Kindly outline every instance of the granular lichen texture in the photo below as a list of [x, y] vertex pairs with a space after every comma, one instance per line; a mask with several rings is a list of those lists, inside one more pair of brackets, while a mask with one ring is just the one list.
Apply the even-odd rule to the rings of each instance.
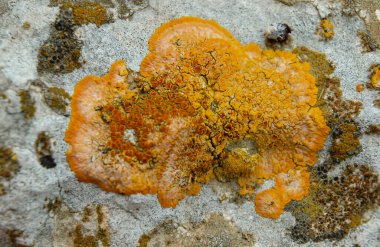
[[[214, 177], [216, 169], [238, 180], [242, 194], [253, 193], [253, 185], [261, 184], [265, 179], [275, 179], [275, 187], [257, 194], [255, 203], [257, 212], [264, 217], [276, 218], [280, 216], [286, 204], [293, 200], [300, 200], [308, 194], [309, 184], [308, 166], [313, 166], [329, 132], [321, 111], [316, 105], [318, 92], [309, 64], [300, 62], [296, 55], [287, 51], [261, 50], [257, 44], [243, 45], [216, 22], [193, 17], [184, 17], [170, 21], [158, 28], [149, 41], [149, 53], [142, 62], [139, 74], [128, 69], [123, 61], [116, 61], [111, 67], [109, 73], [101, 77], [88, 75], [76, 85], [71, 103], [72, 114], [65, 138], [70, 145], [67, 155], [68, 163], [80, 181], [95, 183], [105, 190], [127, 194], [157, 194], [162, 207], [174, 207], [187, 195], [197, 195], [202, 185]], [[253, 142], [254, 148], [248, 148], [238, 143]]]

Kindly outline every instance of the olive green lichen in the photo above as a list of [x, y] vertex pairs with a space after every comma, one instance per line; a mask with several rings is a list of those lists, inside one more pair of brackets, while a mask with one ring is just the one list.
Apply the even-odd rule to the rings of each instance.
[[138, 244], [139, 247], [155, 246], [162, 246], [173, 247], [177, 246], [186, 247], [220, 246], [239, 246], [243, 247], [254, 246], [255, 242], [255, 237], [250, 233], [242, 231], [236, 227], [234, 223], [226, 219], [221, 215], [213, 213], [209, 217], [202, 222], [198, 223], [186, 223], [179, 226], [186, 232], [181, 234], [178, 230], [179, 225], [172, 221], [165, 222], [159, 225], [149, 233], [143, 234], [140, 238]]
[[[74, 239], [73, 238], [74, 243], [74, 247], [95, 247], [99, 246], [99, 242], [105, 247], [110, 246], [110, 234], [109, 230], [106, 226], [105, 218], [102, 209], [102, 205], [97, 205], [96, 207], [97, 223], [97, 227], [95, 235], [89, 234], [85, 234], [83, 228], [83, 224], [78, 222], [73, 233]], [[82, 222], [88, 222], [90, 217], [92, 214], [92, 210], [88, 207], [86, 207], [83, 213]]]
[[135, 12], [141, 10], [145, 8], [149, 5], [149, 1], [145, 0], [133, 0], [127, 3], [127, 1], [121, 0], [116, 0], [116, 1], [118, 5], [118, 17], [121, 19], [126, 19], [132, 17]]
[[[346, 165], [340, 162], [351, 156], [357, 155], [361, 149], [359, 138], [360, 134], [358, 124], [355, 119], [360, 112], [362, 106], [360, 102], [345, 100], [340, 87], [340, 79], [332, 76], [335, 69], [334, 65], [326, 58], [325, 54], [317, 52], [302, 47], [294, 50], [302, 61], [310, 63], [311, 67], [311, 72], [315, 77], [319, 92], [317, 105], [322, 109], [328, 125], [331, 129], [332, 143], [327, 156], [323, 163], [313, 167], [311, 175], [310, 195], [300, 202], [294, 202], [292, 207], [288, 208], [296, 218], [296, 224], [291, 230], [290, 236], [298, 242], [319, 241], [326, 239], [341, 239], [352, 229], [362, 223], [362, 216], [366, 211], [379, 203], [379, 185], [377, 175], [368, 166]], [[344, 171], [341, 175], [332, 178], [327, 174], [339, 165], [343, 166]]]
[[318, 89], [318, 100], [317, 104], [323, 112], [328, 125], [332, 130], [333, 144], [331, 148], [330, 147], [331, 156], [336, 159], [343, 160], [355, 154], [360, 150], [359, 131], [358, 124], [355, 120], [359, 113], [362, 107], [362, 103], [357, 101], [346, 100], [343, 98], [343, 94], [340, 88], [340, 80], [332, 75], [335, 69], [335, 67], [327, 58], [325, 54], [314, 51], [304, 47], [294, 49], [294, 51], [302, 61], [308, 62], [311, 66], [311, 73], [315, 76]]
[[37, 69], [39, 73], [69, 73], [82, 66], [83, 61], [80, 61], [81, 51], [83, 44], [82, 42], [78, 40], [74, 33], [77, 27], [73, 20], [73, 15], [72, 11], [60, 9], [60, 12], [51, 29], [50, 36], [39, 49]]
[[67, 116], [67, 107], [69, 104], [70, 100], [70, 96], [64, 89], [56, 87], [50, 87], [43, 93], [45, 103], [55, 112], [58, 114], [62, 115]]
[[360, 39], [362, 46], [364, 52], [370, 52], [374, 51], [378, 48], [378, 44], [376, 42], [372, 37], [370, 34], [371, 33], [360, 31], [362, 32], [358, 32], [358, 36]]
[[305, 242], [309, 240], [318, 241], [326, 239], [342, 239], [351, 229], [356, 227], [362, 223], [363, 214], [368, 210], [380, 204], [380, 187], [378, 181], [378, 176], [368, 165], [348, 165], [340, 176], [327, 179], [321, 179], [316, 176], [312, 176], [309, 196], [302, 201], [297, 203], [296, 207], [293, 211], [293, 215], [297, 218], [297, 223], [291, 232], [292, 237], [300, 242]]
[[330, 148], [330, 152], [332, 157], [336, 159], [343, 160], [349, 156], [353, 155], [359, 151], [361, 146], [358, 137], [359, 133], [357, 124], [351, 123], [345, 123], [340, 125], [333, 130], [333, 142]]
[[366, 130], [365, 133], [368, 134], [374, 134], [379, 135], [380, 133], [380, 124], [371, 124], [369, 125], [368, 125]]
[[42, 166], [48, 169], [53, 168], [57, 165], [56, 164], [52, 155], [51, 144], [51, 139], [50, 135], [46, 132], [45, 133], [44, 131], [39, 133], [35, 142], [35, 150], [39, 161], [41, 165]]
[[27, 21], [23, 23], [22, 28], [25, 30], [29, 30], [31, 26], [30, 22]]
[[1, 145], [0, 146], [0, 196], [1, 196], [7, 193], [6, 192], [7, 182], [20, 171], [20, 166], [18, 162], [16, 154], [13, 152], [11, 148], [5, 147]]
[[18, 96], [20, 97], [21, 108], [22, 114], [23, 114], [25, 119], [30, 119], [34, 117], [36, 111], [35, 102], [30, 93], [28, 90], [21, 90], [18, 92]]
[[109, 19], [106, 8], [101, 4], [96, 2], [86, 1], [81, 1], [75, 2], [67, 0], [62, 1], [61, 7], [65, 10], [71, 9], [73, 16], [74, 23], [77, 25], [84, 25], [92, 23], [99, 27], [105, 23], [109, 22]]

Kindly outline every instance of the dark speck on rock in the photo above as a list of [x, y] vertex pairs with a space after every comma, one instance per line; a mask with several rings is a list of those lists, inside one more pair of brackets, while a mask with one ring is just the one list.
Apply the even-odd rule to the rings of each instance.
[[264, 34], [264, 35], [269, 42], [277, 42], [282, 43], [287, 41], [291, 32], [291, 29], [287, 24], [283, 23], [276, 23], [278, 24], [273, 24], [268, 27]]

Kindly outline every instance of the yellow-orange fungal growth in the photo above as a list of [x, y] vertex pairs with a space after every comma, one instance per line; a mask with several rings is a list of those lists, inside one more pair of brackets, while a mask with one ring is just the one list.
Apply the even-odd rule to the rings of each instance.
[[300, 62], [295, 54], [284, 51], [262, 50], [257, 44], [242, 45], [230, 33], [215, 22], [194, 17], [183, 17], [167, 23], [158, 28], [149, 41], [149, 53], [142, 62], [139, 76], [133, 80], [123, 61], [113, 63], [109, 73], [102, 77], [90, 76], [84, 78], [76, 85], [72, 99], [72, 116], [66, 135], [66, 141], [71, 145], [66, 158], [79, 180], [95, 183], [106, 190], [127, 194], [141, 193], [157, 194], [162, 207], [175, 207], [185, 196], [198, 194], [202, 184], [219, 175], [238, 180], [242, 194], [253, 193], [253, 185], [262, 183], [263, 179], [280, 178], [276, 193], [285, 195], [275, 207], [261, 206], [258, 200], [260, 194], [255, 199], [262, 216], [275, 218], [282, 214], [282, 210], [291, 199], [300, 200], [308, 192], [308, 174], [305, 167], [314, 165], [329, 131], [320, 109], [315, 106], [317, 99], [317, 90], [314, 77], [310, 73], [310, 64]]

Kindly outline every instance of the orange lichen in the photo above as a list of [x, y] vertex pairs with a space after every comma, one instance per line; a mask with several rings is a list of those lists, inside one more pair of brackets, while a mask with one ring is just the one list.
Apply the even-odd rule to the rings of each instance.
[[278, 173], [275, 179], [276, 184], [275, 188], [284, 193], [283, 197], [285, 197], [294, 200], [300, 200], [304, 198], [309, 192], [309, 180], [310, 176], [308, 172], [304, 169], [299, 169], [295, 170], [293, 169], [285, 173]]
[[364, 89], [364, 85], [362, 84], [358, 84], [356, 87], [356, 91], [358, 92], [362, 92]]
[[270, 218], [277, 218], [283, 213], [285, 205], [289, 202], [288, 200], [281, 195], [281, 192], [275, 189], [269, 189], [257, 194], [255, 201], [256, 212], [263, 217]]
[[318, 30], [317, 28], [317, 33], [323, 38], [327, 40], [330, 39], [332, 39], [334, 35], [334, 27], [332, 23], [327, 19], [322, 19], [320, 23]]
[[[109, 73], [102, 77], [87, 76], [76, 85], [72, 99], [72, 116], [65, 138], [70, 145], [67, 157], [68, 163], [80, 181], [95, 183], [106, 190], [127, 194], [156, 194], [163, 207], [174, 207], [187, 195], [199, 194], [201, 184], [206, 183], [217, 174], [230, 174], [229, 178], [238, 179], [242, 194], [253, 193], [253, 185], [262, 183], [263, 179], [279, 177], [278, 187], [256, 195], [257, 210], [262, 216], [276, 218], [291, 199], [300, 200], [308, 192], [308, 174], [305, 167], [314, 165], [329, 131], [320, 109], [315, 106], [318, 92], [309, 64], [300, 62], [295, 54], [283, 51], [263, 50], [256, 44], [242, 45], [226, 30], [213, 21], [192, 17], [182, 17], [165, 24], [158, 28], [149, 41], [149, 53], [142, 62], [139, 77], [128, 70], [123, 61], [114, 62]], [[248, 139], [254, 147], [249, 150], [243, 145]], [[276, 206], [265, 204], [272, 199]], [[277, 195], [286, 195], [279, 200]]]

